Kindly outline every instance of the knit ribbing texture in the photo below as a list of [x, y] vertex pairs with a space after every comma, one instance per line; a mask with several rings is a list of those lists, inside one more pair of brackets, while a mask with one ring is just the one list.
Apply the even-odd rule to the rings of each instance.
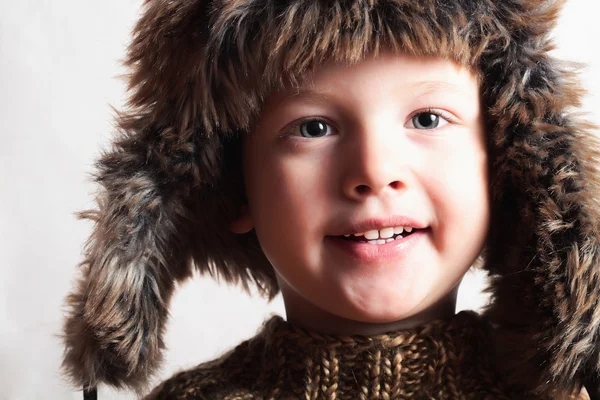
[[306, 330], [275, 316], [266, 321], [260, 332], [218, 359], [177, 374], [155, 389], [146, 399], [185, 399], [264, 400], [287, 399], [320, 400], [457, 399], [508, 399], [535, 398], [518, 393], [517, 389], [508, 387], [493, 371], [493, 352], [488, 333], [491, 328], [477, 313], [463, 310], [448, 320], [436, 320], [415, 328], [395, 331], [385, 334], [369, 336], [352, 336], [328, 335]]

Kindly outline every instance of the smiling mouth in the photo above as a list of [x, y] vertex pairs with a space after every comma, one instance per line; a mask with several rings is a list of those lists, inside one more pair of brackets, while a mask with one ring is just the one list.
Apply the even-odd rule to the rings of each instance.
[[410, 232], [405, 230], [401, 233], [395, 234], [391, 237], [385, 238], [380, 237], [376, 239], [368, 239], [363, 235], [352, 235], [336, 236], [345, 241], [359, 242], [373, 244], [383, 244], [387, 243], [404, 238], [411, 235], [416, 232], [423, 230], [421, 229], [417, 229], [413, 228]]

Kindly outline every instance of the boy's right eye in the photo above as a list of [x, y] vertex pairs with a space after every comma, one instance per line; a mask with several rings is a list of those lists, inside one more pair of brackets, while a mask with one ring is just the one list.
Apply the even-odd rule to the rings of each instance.
[[302, 137], [309, 138], [316, 138], [325, 136], [331, 133], [332, 129], [330, 125], [326, 121], [317, 119], [313, 119], [304, 122], [298, 125], [299, 130]]

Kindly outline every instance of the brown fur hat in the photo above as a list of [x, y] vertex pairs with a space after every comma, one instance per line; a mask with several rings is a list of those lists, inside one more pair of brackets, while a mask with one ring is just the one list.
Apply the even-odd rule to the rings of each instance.
[[168, 305], [176, 282], [189, 277], [194, 269], [246, 287], [254, 284], [269, 299], [279, 293], [273, 269], [263, 254], [253, 232], [236, 236], [227, 228], [244, 202], [239, 164], [239, 135], [249, 130], [267, 93], [286, 84], [295, 84], [303, 74], [327, 60], [353, 63], [386, 47], [413, 54], [442, 56], [469, 67], [479, 74], [488, 134], [492, 219], [483, 268], [490, 273], [492, 301], [484, 312], [498, 327], [499, 367], [526, 392], [565, 393], [600, 374], [600, 274], [598, 144], [589, 125], [577, 120], [572, 108], [579, 106], [582, 92], [574, 78], [573, 68], [552, 58], [550, 35], [563, 1], [537, 0], [146, 0], [126, 58], [130, 96], [128, 109], [117, 114], [118, 132], [111, 148], [98, 159], [94, 178], [100, 185], [96, 209], [79, 213], [96, 224], [86, 245], [81, 279], [68, 299], [69, 313], [65, 326], [65, 371], [79, 387], [92, 387], [102, 382], [143, 392], [148, 378], [159, 367]]

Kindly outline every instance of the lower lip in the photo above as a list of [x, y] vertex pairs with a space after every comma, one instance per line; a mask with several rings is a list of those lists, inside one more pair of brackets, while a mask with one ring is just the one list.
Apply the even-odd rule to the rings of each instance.
[[341, 239], [340, 237], [328, 236], [325, 239], [326, 242], [346, 253], [358, 261], [366, 263], [377, 263], [405, 257], [409, 254], [412, 249], [422, 241], [429, 232], [429, 228], [415, 231], [410, 235], [404, 238], [394, 240], [394, 241], [380, 245]]

